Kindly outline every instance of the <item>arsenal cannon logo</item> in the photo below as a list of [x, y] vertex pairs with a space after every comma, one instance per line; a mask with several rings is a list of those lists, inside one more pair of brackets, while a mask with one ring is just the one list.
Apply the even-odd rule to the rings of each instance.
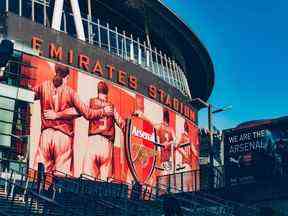
[[153, 125], [149, 121], [137, 116], [132, 116], [132, 118], [127, 121], [126, 139], [125, 144], [125, 149], [129, 167], [134, 178], [134, 179], [140, 183], [145, 183], [149, 178], [153, 172], [156, 161], [156, 153], [157, 151], [156, 146], [157, 140], [156, 131]]

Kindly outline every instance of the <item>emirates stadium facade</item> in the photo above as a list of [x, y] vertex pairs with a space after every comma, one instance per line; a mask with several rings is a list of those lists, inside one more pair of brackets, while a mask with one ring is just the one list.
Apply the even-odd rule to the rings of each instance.
[[[193, 106], [192, 99], [197, 98], [207, 101], [212, 91], [214, 83], [214, 72], [212, 62], [206, 49], [197, 37], [185, 23], [160, 1], [106, 0], [68, 1], [18, 0], [2, 0], [0, 4], [0, 63], [1, 69], [0, 98], [0, 156], [2, 174], [10, 169], [26, 171], [37, 170], [39, 163], [43, 164], [47, 173], [57, 171], [72, 177], [84, 175], [104, 181], [111, 179], [127, 182], [136, 182], [143, 184], [156, 185], [158, 177], [199, 169], [199, 138], [197, 113], [201, 106]], [[174, 182], [181, 181], [182, 190], [197, 190], [199, 186], [199, 175], [186, 175]], [[162, 178], [162, 185], [172, 180]]]

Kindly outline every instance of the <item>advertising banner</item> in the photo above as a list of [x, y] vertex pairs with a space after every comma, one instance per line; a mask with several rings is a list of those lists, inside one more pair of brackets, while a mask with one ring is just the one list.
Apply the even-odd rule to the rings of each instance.
[[30, 130], [31, 138], [29, 166], [36, 169], [39, 162], [44, 162], [46, 172], [57, 170], [77, 177], [83, 173], [104, 180], [112, 178], [126, 182], [136, 181], [142, 184], [156, 185], [156, 176], [195, 169], [199, 167], [199, 145], [198, 128], [191, 120], [150, 98], [108, 80], [65, 65], [52, 62], [42, 58], [23, 55], [23, 61], [31, 67], [22, 66], [22, 74], [30, 78], [27, 84], [35, 93], [35, 101], [31, 106], [31, 125]]
[[281, 174], [283, 167], [288, 161], [288, 124], [269, 124], [246, 128], [230, 130], [224, 131], [225, 163], [226, 181], [228, 185], [235, 185], [255, 182]]

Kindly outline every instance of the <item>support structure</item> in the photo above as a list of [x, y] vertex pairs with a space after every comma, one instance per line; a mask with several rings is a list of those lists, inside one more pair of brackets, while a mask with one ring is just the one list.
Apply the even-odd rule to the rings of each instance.
[[[75, 26], [78, 40], [79, 39], [85, 41], [85, 36], [84, 29], [79, 6], [78, 0], [70, 0], [71, 5], [72, 9]], [[54, 6], [52, 21], [52, 28], [56, 30], [60, 31], [61, 25], [62, 16], [64, 3], [64, 0], [56, 0]]]

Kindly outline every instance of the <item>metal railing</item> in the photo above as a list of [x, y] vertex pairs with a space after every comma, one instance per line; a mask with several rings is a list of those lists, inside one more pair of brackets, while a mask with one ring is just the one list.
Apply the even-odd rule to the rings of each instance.
[[[89, 194], [80, 192], [83, 185], [78, 182], [72, 180], [67, 176], [60, 172], [53, 172], [58, 174], [55, 176], [51, 173], [45, 173], [43, 180], [39, 179], [38, 172], [32, 169], [28, 169], [27, 173], [23, 173], [13, 170], [9, 170], [8, 174], [4, 177], [0, 177], [1, 182], [4, 182], [6, 194], [11, 198], [12, 203], [16, 195], [20, 196], [27, 206], [37, 203], [41, 203], [42, 208], [38, 211], [50, 211], [50, 208], [54, 209], [56, 208], [57, 212], [73, 207], [73, 210], [66, 210], [66, 212], [60, 215], [86, 215], [90, 212], [96, 209], [104, 211], [101, 214], [108, 215], [114, 215], [118, 213], [123, 213], [123, 215], [131, 215], [130, 209], [120, 206], [108, 201], [99, 199], [99, 197], [90, 196]], [[31, 210], [29, 206], [29, 211], [35, 211], [35, 208]]]
[[[163, 205], [165, 205], [165, 200], [167, 196], [173, 196], [180, 203], [181, 209], [187, 215], [201, 215], [206, 214], [223, 216], [234, 215], [259, 215], [259, 209], [248, 207], [239, 203], [225, 200], [217, 196], [202, 191], [189, 193], [184, 192], [180, 189], [171, 186], [168, 191], [167, 185], [159, 184], [155, 187], [150, 185], [142, 184], [140, 190], [134, 188], [133, 184], [125, 183], [119, 180], [110, 178], [106, 181], [99, 181], [83, 174], [80, 178], [74, 178], [61, 172], [56, 171], [52, 173], [46, 173], [43, 182], [40, 184], [37, 177], [37, 171], [29, 168], [26, 174], [16, 171], [10, 170], [10, 175], [0, 180], [5, 179], [6, 190], [12, 200], [13, 195], [16, 187], [20, 190], [24, 200], [25, 196], [30, 198], [28, 206], [33, 202], [44, 202], [61, 209], [63, 208], [62, 202], [63, 192], [65, 198], [65, 193], [69, 193], [67, 196], [88, 200], [93, 196], [93, 202], [102, 207], [104, 206], [108, 212], [115, 210], [123, 212], [126, 215], [130, 215], [131, 212], [138, 213], [142, 215], [152, 215], [157, 211], [161, 211]], [[151, 200], [154, 200], [149, 207], [144, 205], [147, 188], [149, 188]], [[105, 190], [112, 190], [102, 197], [97, 188], [99, 184], [105, 184]], [[76, 214], [83, 215], [92, 206], [81, 206]], [[119, 192], [119, 187], [128, 189], [129, 196], [122, 196]], [[60, 178], [64, 183], [58, 183], [56, 178]], [[118, 184], [118, 188], [112, 187], [113, 184]], [[122, 192], [127, 194], [127, 190], [120, 190]], [[39, 194], [39, 184], [41, 189]], [[133, 197], [139, 197], [133, 200]], [[112, 198], [110, 201], [108, 197]]]
[[[132, 34], [129, 34], [124, 31], [119, 31], [117, 27], [111, 27], [108, 23], [102, 24], [100, 19], [96, 19], [86, 14], [82, 14], [82, 22], [84, 26], [85, 38], [88, 43], [104, 49], [111, 54], [115, 55], [140, 66], [145, 69], [151, 72], [179, 90], [186, 96], [191, 98], [191, 95], [186, 77], [183, 70], [176, 61], [160, 50], [152, 46], [149, 39], [147, 41], [141, 42], [139, 38], [134, 38]], [[11, 12], [32, 19], [32, 21], [39, 23], [49, 28], [52, 18], [53, 8], [51, 8], [50, 1], [36, 0], [4, 0], [4, 7], [2, 7], [2, 11]], [[68, 11], [63, 11], [62, 18], [61, 31], [75, 37], [75, 29], [71, 27], [71, 23], [73, 23], [73, 15]]]
[[10, 170], [10, 174], [5, 177], [0, 177], [0, 182], [5, 185], [6, 200], [13, 206], [17, 206], [20, 204], [14, 201], [17, 196], [22, 204], [20, 205], [23, 215], [39, 214], [44, 215], [49, 214], [47, 213], [53, 214], [54, 210], [56, 214], [67, 215], [80, 215], [68, 209], [67, 209], [62, 205], [54, 200], [37, 192], [34, 187], [36, 183], [37, 185], [36, 175], [33, 176], [32, 179], [25, 174], [12, 170]]
[[174, 192], [172, 188], [177, 188], [177, 191], [186, 192], [196, 191], [200, 190], [200, 170], [195, 170], [191, 171], [183, 172], [178, 173], [165, 175], [157, 177], [156, 188], [160, 185], [165, 185], [168, 191], [166, 192]]

